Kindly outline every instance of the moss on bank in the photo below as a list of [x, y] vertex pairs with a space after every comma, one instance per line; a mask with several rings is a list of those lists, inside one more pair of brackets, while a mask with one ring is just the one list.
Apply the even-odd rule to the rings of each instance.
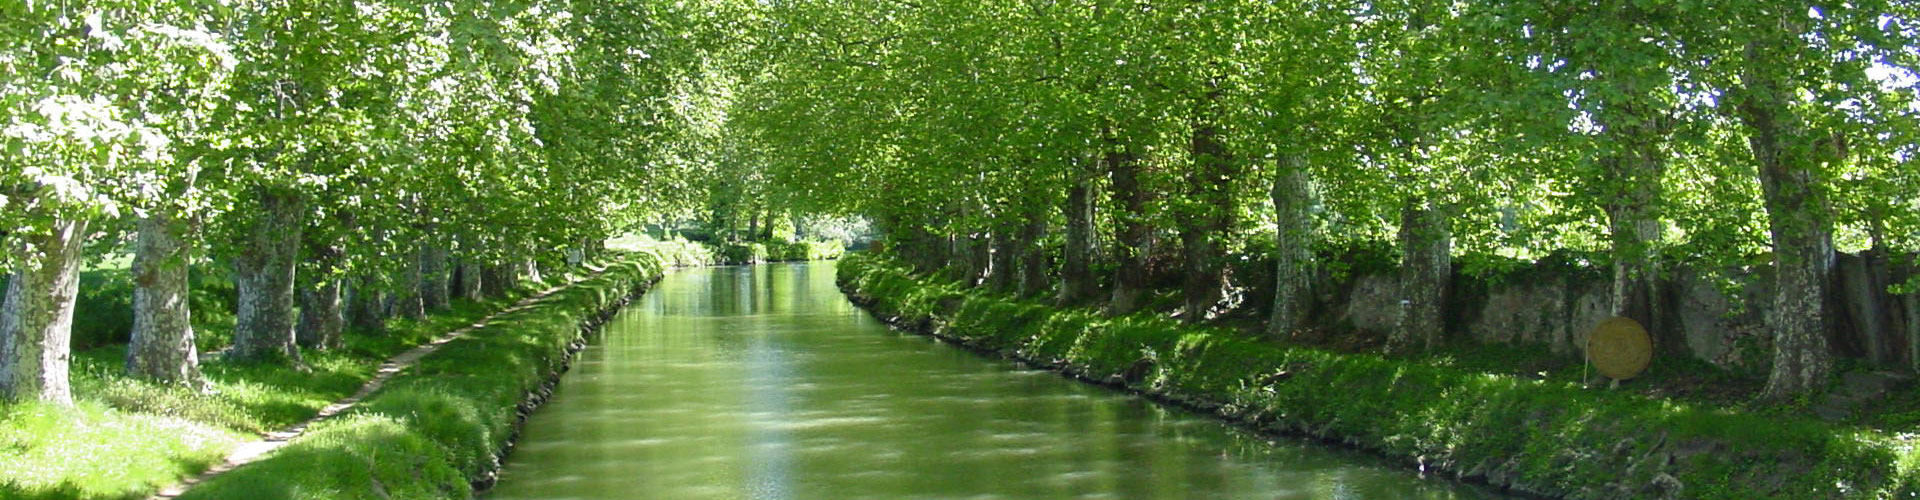
[[529, 407], [523, 403], [541, 398], [581, 344], [581, 336], [660, 276], [664, 268], [653, 254], [637, 254], [610, 266], [604, 273], [549, 296], [530, 307], [497, 317], [488, 326], [475, 330], [426, 357], [347, 414], [315, 425], [306, 435], [270, 457], [215, 478], [188, 491], [184, 499], [419, 499], [471, 497], [473, 484], [487, 485], [499, 463], [497, 457], [509, 444]]
[[856, 254], [838, 264], [840, 286], [875, 316], [901, 327], [1013, 356], [1088, 380], [1122, 386], [1155, 397], [1203, 409], [1269, 432], [1311, 436], [1371, 450], [1460, 477], [1537, 495], [1577, 498], [1759, 498], [1910, 497], [1919, 492], [1913, 436], [1831, 425], [1809, 418], [1746, 414], [1624, 393], [1587, 390], [1575, 384], [1514, 377], [1365, 354], [1346, 354], [1260, 342], [1226, 329], [1189, 326], [1151, 314], [1108, 318], [1089, 310], [1061, 309], [962, 289], [956, 284], [913, 277], [904, 265], [882, 258]]

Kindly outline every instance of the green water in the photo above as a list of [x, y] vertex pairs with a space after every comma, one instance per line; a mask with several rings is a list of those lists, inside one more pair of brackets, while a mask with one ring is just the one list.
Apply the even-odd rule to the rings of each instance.
[[689, 269], [668, 274], [658, 286], [611, 322], [597, 343], [583, 351], [553, 397], [530, 420], [489, 499], [969, 498], [1485, 498], [1485, 491], [1418, 476], [1417, 472], [1356, 453], [1283, 439], [1272, 441], [1186, 411], [1161, 407], [1138, 398], [889, 330], [847, 302], [834, 286], [832, 263]]

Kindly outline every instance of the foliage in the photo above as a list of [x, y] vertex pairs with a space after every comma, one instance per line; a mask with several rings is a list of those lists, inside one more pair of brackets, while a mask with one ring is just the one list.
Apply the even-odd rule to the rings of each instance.
[[728, 264], [753, 264], [771, 262], [826, 260], [839, 258], [846, 250], [838, 240], [804, 241], [794, 242], [770, 241], [726, 244], [719, 247], [718, 254], [720, 262]]

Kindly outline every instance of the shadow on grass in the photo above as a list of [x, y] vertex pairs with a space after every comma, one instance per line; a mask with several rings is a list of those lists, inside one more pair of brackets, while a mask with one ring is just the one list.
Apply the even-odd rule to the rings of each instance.
[[49, 487], [26, 487], [10, 482], [0, 483], [0, 498], [15, 500], [105, 500], [136, 499], [143, 497], [137, 493], [128, 493], [117, 495], [98, 495], [90, 494], [78, 485], [68, 481]]

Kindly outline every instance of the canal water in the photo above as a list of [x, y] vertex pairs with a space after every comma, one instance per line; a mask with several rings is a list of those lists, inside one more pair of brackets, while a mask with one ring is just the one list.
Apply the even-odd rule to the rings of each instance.
[[551, 400], [532, 417], [488, 499], [507, 499], [1186, 498], [1487, 498], [1485, 490], [1434, 479], [1363, 454], [1285, 439], [1271, 440], [1183, 410], [1166, 408], [1136, 397], [890, 330], [849, 303], [835, 288], [832, 262], [676, 270], [607, 325], [600, 339], [581, 353]]

